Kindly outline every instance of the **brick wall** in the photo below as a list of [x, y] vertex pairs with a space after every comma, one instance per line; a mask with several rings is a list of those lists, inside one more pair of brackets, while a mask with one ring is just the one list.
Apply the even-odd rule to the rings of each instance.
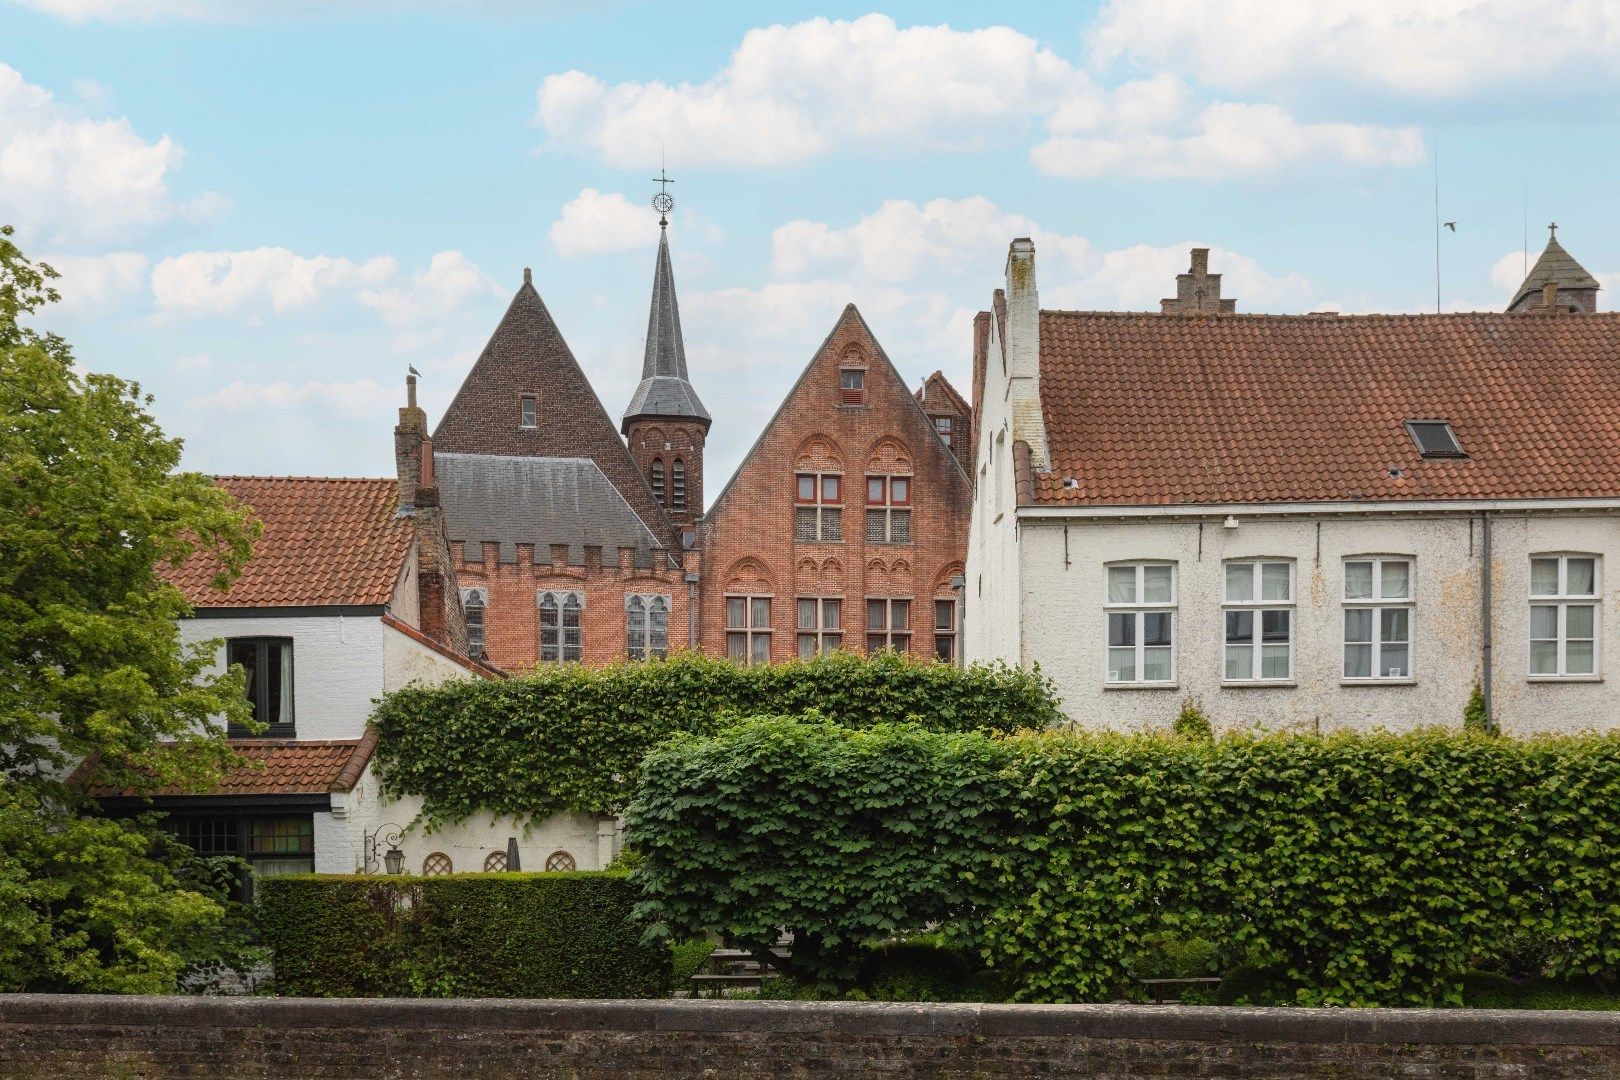
[[[726, 656], [726, 596], [771, 595], [771, 659], [780, 663], [796, 655], [795, 600], [800, 597], [841, 597], [844, 646], [864, 652], [865, 600], [871, 596], [912, 600], [910, 651], [916, 658], [934, 656], [934, 598], [954, 598], [948, 578], [962, 569], [972, 497], [971, 484], [852, 304], [845, 312], [702, 525], [704, 574], [700, 615], [702, 645], [711, 655]], [[800, 472], [841, 473], [842, 540], [836, 543], [795, 541], [795, 475]], [[911, 544], [865, 542], [866, 478], [869, 474], [903, 475], [911, 478]], [[864, 370], [865, 400], [857, 405], [842, 401], [839, 374], [844, 367]]]
[[167, 1080], [184, 1077], [441, 1078], [567, 1077], [582, 1080], [683, 1076], [1054, 1076], [1117, 1080], [1136, 1077], [1363, 1078], [1606, 1078], [1620, 1073], [1620, 1017], [1602, 1013], [1405, 1010], [1228, 1009], [1137, 1006], [1035, 1006], [679, 1001], [327, 1000], [0, 995], [0, 1076], [41, 1080], [90, 1076]]

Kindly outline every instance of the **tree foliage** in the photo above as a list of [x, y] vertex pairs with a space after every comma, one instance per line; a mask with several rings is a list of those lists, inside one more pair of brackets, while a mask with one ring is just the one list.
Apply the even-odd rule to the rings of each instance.
[[[28, 260], [0, 227], [0, 803], [16, 846], [4, 848], [0, 936], [43, 943], [30, 964], [0, 959], [0, 984], [142, 989], [162, 982], [184, 934], [212, 903], [187, 889], [172, 889], [150, 831], [135, 825], [85, 820], [63, 777], [81, 759], [93, 757], [103, 778], [132, 786], [205, 785], [233, 758], [216, 718], [249, 721], [239, 674], [212, 674], [213, 644], [182, 646], [175, 620], [189, 611], [182, 594], [159, 578], [155, 568], [205, 550], [217, 562], [219, 584], [229, 583], [249, 556], [255, 531], [228, 495], [201, 475], [178, 473], [180, 441], [163, 436], [137, 383], [79, 369], [65, 341], [26, 324], [55, 294], [52, 269]], [[116, 927], [118, 904], [130, 904], [121, 916], [142, 924], [131, 931]], [[31, 814], [42, 824], [37, 836], [22, 829]], [[73, 841], [103, 857], [73, 856]]]
[[1049, 683], [1038, 673], [997, 665], [956, 666], [915, 662], [889, 652], [869, 659], [846, 653], [781, 665], [747, 667], [690, 653], [665, 662], [632, 663], [595, 669], [574, 665], [544, 667], [522, 677], [500, 682], [464, 680], [433, 687], [414, 686], [386, 695], [372, 716], [381, 738], [375, 759], [387, 795], [421, 795], [428, 827], [482, 813], [543, 817], [555, 812], [614, 813], [628, 803], [643, 756], [673, 734], [712, 732], [731, 719], [749, 715], [818, 713], [852, 727], [908, 718], [934, 730], [1010, 730], [1051, 725], [1060, 715]]

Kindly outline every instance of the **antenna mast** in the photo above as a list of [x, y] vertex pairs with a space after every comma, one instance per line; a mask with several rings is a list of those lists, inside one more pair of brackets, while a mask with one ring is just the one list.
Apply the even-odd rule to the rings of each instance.
[[1441, 228], [1439, 202], [1438, 136], [1433, 139], [1434, 177], [1434, 227], [1435, 249], [1435, 279], [1436, 313], [1441, 314], [1441, 278], [1440, 233]]

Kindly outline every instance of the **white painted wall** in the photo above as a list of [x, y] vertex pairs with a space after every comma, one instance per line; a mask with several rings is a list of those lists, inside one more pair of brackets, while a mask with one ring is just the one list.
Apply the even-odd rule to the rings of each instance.
[[383, 638], [383, 687], [385, 691], [397, 690], [412, 683], [435, 685], [457, 678], [479, 678], [463, 665], [386, 624], [382, 624]]
[[[294, 643], [294, 718], [297, 737], [302, 740], [356, 739], [362, 736], [374, 700], [384, 689], [384, 628], [377, 616], [300, 615], [223, 618], [204, 616], [179, 621], [180, 636], [186, 642], [245, 636], [290, 637]], [[217, 652], [215, 670], [224, 671], [226, 651], [222, 645]]]
[[[1241, 521], [1237, 530], [1223, 529], [1220, 518], [1206, 519], [1200, 532], [1197, 520], [1068, 521], [1068, 565], [1064, 565], [1064, 522], [1026, 518], [1016, 556], [1023, 627], [1021, 650], [1004, 650], [1001, 658], [1036, 662], [1055, 682], [1067, 716], [1083, 726], [1122, 729], [1169, 727], [1185, 696], [1198, 695], [1217, 727], [1403, 729], [1435, 724], [1460, 726], [1464, 705], [1481, 668], [1481, 525], [1478, 515], [1454, 514], [1414, 517], [1333, 516]], [[1494, 713], [1504, 732], [1522, 734], [1612, 727], [1620, 713], [1620, 688], [1606, 677], [1620, 671], [1620, 515], [1533, 514], [1493, 513]], [[1261, 556], [1295, 561], [1295, 683], [1290, 686], [1238, 687], [1222, 683], [1224, 561]], [[1351, 685], [1342, 682], [1342, 563], [1346, 557], [1371, 553], [1413, 557], [1413, 678], [1409, 684]], [[1544, 552], [1587, 552], [1600, 556], [1599, 676], [1579, 681], [1532, 681], [1528, 676], [1529, 557]], [[1177, 564], [1177, 684], [1167, 689], [1112, 687], [1106, 684], [1106, 565], [1112, 561], [1167, 560]]]

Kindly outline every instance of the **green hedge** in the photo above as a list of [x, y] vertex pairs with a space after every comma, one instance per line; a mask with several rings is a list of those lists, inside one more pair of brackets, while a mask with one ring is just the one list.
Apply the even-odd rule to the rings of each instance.
[[261, 926], [274, 955], [277, 992], [297, 996], [431, 996], [624, 998], [660, 996], [671, 982], [670, 953], [666, 943], [642, 943], [645, 925], [631, 916], [636, 897], [625, 874], [615, 872], [461, 874], [427, 878], [371, 876], [305, 875], [263, 879], [258, 885]]
[[[1539, 944], [1551, 979], [1620, 973], [1620, 735], [1509, 741], [1473, 734], [1283, 736], [1206, 739], [1055, 733], [1000, 739], [979, 735], [933, 736], [896, 727], [859, 733], [775, 719], [665, 745], [649, 757], [630, 817], [630, 841], [642, 853], [633, 878], [646, 889], [641, 912], [678, 934], [735, 933], [757, 940], [766, 921], [793, 928], [808, 920], [817, 943], [867, 940], [938, 919], [1009, 979], [1021, 1001], [1108, 1000], [1126, 991], [1167, 935], [1213, 941], [1222, 971], [1242, 967], [1271, 1000], [1345, 1005], [1458, 1003], [1470, 960], [1526, 938]], [[813, 955], [823, 978], [839, 979], [838, 966]]]
[[937, 731], [1010, 730], [1048, 726], [1060, 716], [1050, 684], [1037, 673], [998, 665], [966, 667], [910, 661], [890, 652], [871, 659], [840, 652], [814, 661], [749, 667], [688, 653], [666, 662], [635, 663], [594, 669], [578, 665], [552, 666], [507, 681], [465, 681], [399, 690], [382, 698], [371, 720], [381, 734], [375, 760], [388, 796], [421, 795], [427, 827], [483, 813], [541, 818], [556, 812], [615, 813], [630, 800], [630, 785], [647, 751], [677, 733], [709, 733], [740, 716], [816, 712], [853, 727], [909, 719]]

